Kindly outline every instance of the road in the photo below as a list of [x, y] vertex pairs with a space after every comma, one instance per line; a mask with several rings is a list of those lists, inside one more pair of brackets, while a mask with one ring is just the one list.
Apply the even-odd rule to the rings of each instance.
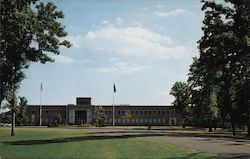
[[143, 130], [124, 128], [125, 129], [118, 128], [120, 129], [112, 129], [114, 128], [109, 129], [101, 128], [102, 129], [97, 129], [93, 130], [96, 132], [103, 133], [112, 133], [118, 135], [129, 137], [139, 137], [147, 139], [154, 140], [161, 142], [165, 142], [171, 144], [183, 147], [189, 148], [193, 151], [207, 152], [220, 155], [221, 156], [226, 158], [239, 159], [250, 159], [250, 140], [246, 139], [238, 139], [226, 137], [215, 137], [196, 134], [190, 135], [191, 134], [179, 133], [172, 132], [166, 131], [168, 132], [160, 131], [156, 132], [152, 131], [150, 134], [149, 132], [145, 133], [145, 129]]
[[203, 137], [187, 136], [181, 135], [179, 134], [169, 133], [163, 136], [147, 136], [146, 138], [154, 139], [155, 140], [172, 144], [189, 148], [195, 151], [209, 152], [210, 153], [218, 154], [227, 158], [242, 159], [242, 158], [246, 159], [250, 159], [250, 140], [237, 139], [221, 138], [211, 137], [207, 137], [201, 136]]

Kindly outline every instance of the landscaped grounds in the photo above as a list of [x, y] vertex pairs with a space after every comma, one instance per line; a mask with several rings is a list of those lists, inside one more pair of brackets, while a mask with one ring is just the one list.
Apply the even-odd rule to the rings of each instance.
[[70, 128], [16, 128], [16, 136], [12, 137], [10, 135], [10, 128], [0, 128], [0, 152], [1, 158], [161, 158], [182, 159], [186, 158], [209, 159], [220, 158], [214, 154], [199, 152], [189, 149], [155, 141], [144, 136], [154, 135], [155, 133], [144, 130], [139, 132], [128, 132], [130, 133], [115, 131], [111, 128], [108, 132], [101, 132], [102, 127], [98, 129]]

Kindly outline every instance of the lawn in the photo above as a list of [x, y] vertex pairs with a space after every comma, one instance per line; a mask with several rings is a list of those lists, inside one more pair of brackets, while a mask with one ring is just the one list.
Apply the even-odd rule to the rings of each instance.
[[[161, 158], [182, 159], [186, 158], [209, 159], [220, 158], [213, 154], [203, 153], [180, 147], [143, 138], [143, 134], [126, 134], [112, 133], [112, 128], [109, 133], [102, 133], [94, 130], [76, 129], [52, 128], [16, 128], [16, 136], [12, 137], [10, 135], [10, 128], [0, 128], [0, 158]], [[146, 135], [152, 135], [148, 132], [142, 132]]]

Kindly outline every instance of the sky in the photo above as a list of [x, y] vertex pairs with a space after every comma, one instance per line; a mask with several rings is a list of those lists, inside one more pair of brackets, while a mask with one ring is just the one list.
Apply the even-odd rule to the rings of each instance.
[[197, 42], [202, 35], [201, 27], [204, 14], [201, 10], [202, 5], [199, 0], [164, 0], [160, 1], [140, 0], [107, 0], [103, 1], [91, 0], [76, 0], [72, 1], [64, 0], [52, 1], [58, 8], [64, 12], [65, 18], [60, 21], [68, 33], [66, 39], [70, 41], [74, 45], [70, 48], [60, 48], [61, 54], [58, 56], [52, 55], [56, 62], [43, 64], [37, 63], [31, 63], [29, 69], [25, 71], [27, 78], [23, 81], [18, 95], [27, 97], [29, 104], [40, 104], [40, 83], [43, 82], [42, 104], [75, 104], [76, 97], [92, 97], [92, 104], [112, 104], [113, 98], [113, 82], [116, 87], [115, 100], [115, 104], [127, 104], [170, 105], [174, 99], [169, 93], [173, 84], [177, 81], [186, 81], [189, 67], [192, 62], [192, 57], [198, 55]]

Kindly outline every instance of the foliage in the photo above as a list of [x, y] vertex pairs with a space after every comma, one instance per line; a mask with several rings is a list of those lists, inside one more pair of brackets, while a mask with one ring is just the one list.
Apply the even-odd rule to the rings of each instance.
[[175, 98], [174, 102], [173, 103], [176, 108], [180, 113], [184, 115], [185, 113], [185, 111], [190, 102], [190, 90], [188, 84], [184, 82], [176, 82], [171, 89], [171, 90], [170, 94], [174, 96]]
[[52, 62], [53, 60], [52, 56], [48, 56], [48, 51], [57, 55], [60, 54], [59, 46], [65, 46], [70, 47], [70, 43], [62, 38], [68, 34], [64, 31], [65, 27], [57, 20], [64, 18], [63, 12], [57, 10], [57, 8], [54, 4], [50, 2], [46, 4], [42, 2], [38, 3], [38, 0], [1, 0], [0, 5], [1, 17], [0, 34], [1, 39], [0, 44], [0, 61], [1, 71], [0, 104], [4, 100], [12, 93], [11, 90], [18, 90], [21, 82], [25, 77], [24, 70], [28, 68], [31, 62], [42, 62], [40, 63]]
[[2, 112], [0, 115], [0, 123], [10, 124], [11, 122], [11, 112], [9, 111], [5, 112]]
[[198, 58], [194, 58], [193, 64], [190, 67], [189, 77], [188, 81], [193, 91], [191, 92], [197, 96], [192, 96], [196, 111], [195, 113], [202, 113], [200, 117], [204, 116], [211, 122], [214, 118], [218, 118], [219, 113], [224, 121], [228, 115], [234, 129], [234, 125], [237, 121], [239, 123], [237, 124], [244, 123], [243, 117], [247, 118], [249, 124], [249, 109], [247, 91], [249, 88], [248, 81], [250, 58], [249, 59], [250, 53], [249, 39], [250, 31], [250, 2], [246, 0], [225, 0], [225, 2], [203, 0], [203, 5], [202, 10], [205, 11], [205, 15], [202, 29], [204, 34], [198, 42], [200, 54]]
[[16, 113], [17, 118], [18, 119], [16, 119], [19, 124], [20, 122], [20, 126], [23, 126], [21, 125], [25, 122], [26, 116], [27, 103], [27, 99], [24, 97], [19, 97], [20, 102], [19, 103], [18, 107], [17, 108], [17, 115]]
[[95, 124], [96, 122], [98, 126], [104, 126], [106, 118], [106, 115], [102, 106], [95, 106], [94, 109], [94, 118]]
[[131, 114], [130, 110], [125, 110], [124, 114], [122, 115], [122, 119], [128, 120], [129, 119], [132, 117]]
[[185, 127], [184, 122], [184, 121], [188, 112], [188, 107], [190, 103], [190, 88], [188, 84], [184, 82], [176, 82], [171, 89], [171, 90], [170, 94], [174, 96], [175, 98], [174, 102], [173, 103], [176, 108], [182, 115], [183, 122], [183, 127]]

